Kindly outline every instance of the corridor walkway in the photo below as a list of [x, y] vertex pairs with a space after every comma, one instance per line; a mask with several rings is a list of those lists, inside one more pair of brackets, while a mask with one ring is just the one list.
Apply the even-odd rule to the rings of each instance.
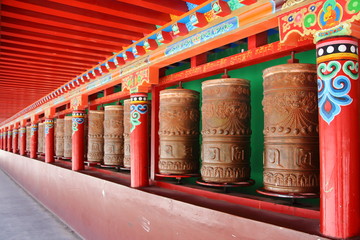
[[81, 239], [59, 220], [31, 197], [0, 169], [0, 239], [5, 240], [64, 240]]

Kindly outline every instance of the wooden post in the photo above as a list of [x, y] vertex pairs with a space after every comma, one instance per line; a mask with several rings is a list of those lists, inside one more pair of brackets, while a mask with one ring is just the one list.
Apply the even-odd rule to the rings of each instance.
[[8, 135], [7, 144], [7, 151], [11, 152], [12, 150], [12, 128], [10, 125], [8, 132], [7, 137]]
[[25, 156], [26, 154], [26, 126], [21, 126], [19, 131], [20, 143], [20, 147], [19, 145], [20, 151], [20, 155]]
[[44, 124], [46, 125], [44, 126], [45, 132], [45, 162], [50, 163], [51, 163], [55, 161], [54, 158], [55, 153], [54, 152], [54, 119], [46, 118]]
[[131, 105], [130, 120], [131, 124], [130, 133], [131, 155], [131, 187], [144, 187], [149, 185], [148, 145], [148, 110], [147, 93], [135, 93], [131, 95]]
[[15, 126], [14, 124], [14, 128], [12, 132], [13, 137], [12, 138], [12, 151], [13, 153], [17, 153], [18, 151], [18, 131], [19, 131], [16, 124]]
[[31, 126], [30, 137], [30, 158], [36, 159], [37, 158], [37, 154], [38, 136], [38, 124], [34, 122], [33, 122]]
[[319, 41], [316, 45], [317, 51], [318, 77], [319, 132], [320, 150], [320, 171], [321, 213], [320, 230], [324, 235], [343, 239], [359, 235], [360, 233], [360, 176], [359, 172], [360, 168], [359, 153], [359, 103], [358, 98], [359, 94], [358, 73], [358, 39], [348, 36], [338, 36]]
[[83, 170], [84, 168], [84, 141], [85, 111], [81, 110], [74, 110], [72, 113], [72, 170], [76, 171]]

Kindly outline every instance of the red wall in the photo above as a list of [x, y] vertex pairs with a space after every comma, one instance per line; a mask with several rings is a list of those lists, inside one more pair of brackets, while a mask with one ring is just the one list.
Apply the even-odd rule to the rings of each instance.
[[293, 240], [302, 239], [321, 239], [317, 236], [281, 227], [232, 215], [149, 193], [104, 180], [49, 164], [0, 150], [0, 168], [10, 175], [34, 197], [59, 217], [85, 239], [124, 239], [128, 240], [161, 239], [214, 239], [218, 240], [233, 239], [289, 239]]

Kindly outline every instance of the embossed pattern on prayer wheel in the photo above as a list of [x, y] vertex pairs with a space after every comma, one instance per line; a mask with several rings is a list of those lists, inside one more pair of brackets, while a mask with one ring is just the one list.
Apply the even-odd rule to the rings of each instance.
[[250, 139], [251, 133], [250, 120], [251, 116], [250, 101], [250, 85], [249, 80], [232, 78], [223, 78], [219, 79], [209, 80], [202, 83], [202, 88], [203, 94], [202, 101], [202, 134], [203, 138], [202, 145], [202, 158], [201, 177], [205, 182], [222, 183], [232, 183], [250, 180]]
[[124, 137], [124, 154], [123, 163], [124, 167], [129, 168], [131, 167], [131, 162], [130, 143], [130, 130], [131, 126], [130, 119], [130, 112], [131, 100], [129, 99], [125, 100], [124, 101], [124, 113], [123, 117], [124, 131], [123, 135]]
[[104, 154], [104, 111], [96, 110], [90, 110], [88, 116], [89, 125], [88, 134], [88, 147], [87, 160], [90, 162], [96, 162], [101, 163], [103, 162]]
[[105, 106], [104, 117], [104, 165], [123, 165], [124, 147], [123, 132], [124, 134], [123, 117], [123, 106], [119, 105], [113, 105], [109, 106]]
[[55, 147], [55, 155], [58, 157], [63, 157], [64, 155], [64, 119], [62, 119], [58, 118], [57, 120], [56, 118], [55, 136], [56, 140]]
[[44, 123], [39, 123], [38, 126], [38, 147], [37, 152], [40, 153], [44, 153]]
[[289, 193], [310, 193], [319, 191], [319, 155], [318, 122], [317, 87], [317, 79], [316, 66], [312, 64], [302, 64], [298, 63], [279, 65], [265, 69], [263, 73], [264, 81], [264, 97], [263, 101], [264, 117], [264, 189], [271, 191]]
[[26, 126], [26, 152], [30, 153], [28, 152], [30, 152], [30, 141], [31, 137], [30, 132], [31, 134], [31, 128], [30, 126]]
[[159, 172], [162, 174], [189, 174], [197, 172], [199, 164], [199, 93], [195, 91], [186, 89], [169, 89], [160, 92], [159, 130], [160, 142], [160, 149]]
[[72, 157], [72, 116], [65, 116], [64, 121], [64, 158], [68, 158], [68, 159]]

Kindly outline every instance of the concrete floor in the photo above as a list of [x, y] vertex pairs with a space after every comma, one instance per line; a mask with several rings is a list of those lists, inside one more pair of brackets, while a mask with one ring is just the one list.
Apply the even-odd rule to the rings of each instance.
[[0, 169], [0, 239], [5, 240], [64, 240], [81, 239], [69, 228], [61, 222], [58, 218], [48, 211], [30, 196], [10, 178]]

